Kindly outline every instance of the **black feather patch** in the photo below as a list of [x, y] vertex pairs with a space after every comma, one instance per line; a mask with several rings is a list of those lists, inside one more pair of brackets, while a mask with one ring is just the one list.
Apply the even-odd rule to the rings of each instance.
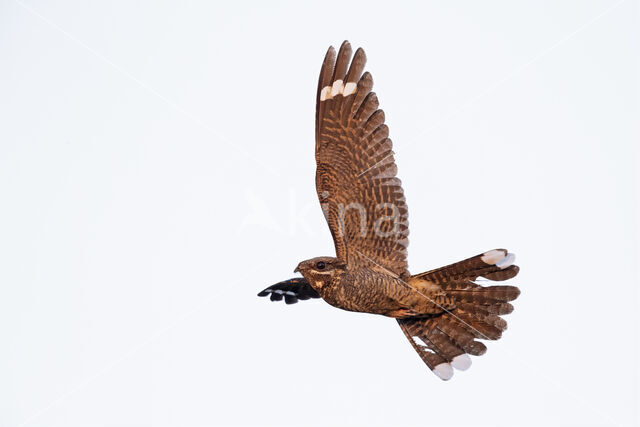
[[304, 278], [295, 278], [277, 283], [265, 289], [257, 294], [260, 297], [270, 296], [271, 301], [280, 301], [284, 298], [286, 304], [293, 304], [298, 302], [298, 300], [307, 300], [313, 298], [320, 298], [320, 296], [310, 285]]

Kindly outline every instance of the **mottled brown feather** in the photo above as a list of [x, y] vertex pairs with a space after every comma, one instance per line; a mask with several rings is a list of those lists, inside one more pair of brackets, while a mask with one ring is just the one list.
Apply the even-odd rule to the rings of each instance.
[[373, 81], [370, 73], [364, 71], [366, 56], [362, 49], [358, 48], [353, 56], [350, 44], [345, 41], [337, 53], [331, 46], [325, 55], [318, 82], [316, 113], [316, 190], [335, 244], [336, 257], [317, 257], [301, 262], [296, 270], [302, 273], [304, 280], [293, 279], [268, 287], [259, 295], [291, 303], [300, 299], [320, 297], [330, 304], [345, 310], [373, 313], [397, 318], [400, 327], [422, 359], [441, 379], [449, 379], [453, 373], [452, 368], [466, 369], [471, 361], [466, 355], [483, 355], [487, 348], [480, 340], [498, 340], [508, 324], [500, 316], [511, 312], [514, 308], [509, 302], [518, 297], [520, 291], [514, 286], [483, 286], [475, 281], [480, 277], [495, 281], [507, 280], [516, 276], [519, 270], [513, 263], [514, 257], [504, 249], [496, 249], [447, 266], [413, 276], [407, 270], [408, 210], [393, 154], [393, 147], [377, 95], [372, 91]]
[[[357, 50], [347, 74], [351, 52], [350, 44], [344, 42], [337, 56], [329, 52], [321, 69], [318, 91], [316, 157], [317, 164], [316, 179], [317, 192], [334, 240], [337, 257], [346, 261], [348, 268], [357, 268], [370, 265], [372, 260], [401, 277], [408, 277], [406, 256], [408, 241], [408, 212], [400, 180], [396, 177], [397, 169], [394, 161], [388, 127], [384, 123], [384, 113], [378, 109], [378, 98], [371, 90], [373, 83], [369, 72], [361, 75], [367, 58], [361, 48]], [[338, 80], [346, 80], [345, 84], [359, 78], [355, 93], [345, 96], [339, 94], [321, 102], [321, 91]], [[397, 217], [390, 229], [392, 221], [384, 221], [392, 213]], [[362, 206], [365, 215], [359, 214], [352, 206]], [[326, 77], [331, 68], [333, 72], [330, 82]], [[385, 236], [375, 232], [376, 226]]]

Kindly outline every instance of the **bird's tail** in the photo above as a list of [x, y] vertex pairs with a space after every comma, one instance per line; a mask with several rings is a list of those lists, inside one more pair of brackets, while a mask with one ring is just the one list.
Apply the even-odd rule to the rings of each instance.
[[482, 286], [475, 282], [479, 276], [494, 281], [504, 281], [517, 275], [519, 268], [513, 264], [515, 256], [503, 249], [495, 249], [462, 261], [434, 270], [413, 276], [412, 281], [421, 279], [438, 285], [455, 300], [455, 307], [440, 314], [418, 317], [398, 319], [398, 323], [414, 348], [430, 369], [443, 380], [451, 379], [454, 369], [465, 370], [472, 364], [469, 355], [479, 356], [485, 353], [487, 347], [477, 339], [498, 340], [507, 326], [506, 321], [499, 316], [513, 312], [513, 306], [508, 302], [517, 298], [520, 292], [518, 288], [513, 286]]

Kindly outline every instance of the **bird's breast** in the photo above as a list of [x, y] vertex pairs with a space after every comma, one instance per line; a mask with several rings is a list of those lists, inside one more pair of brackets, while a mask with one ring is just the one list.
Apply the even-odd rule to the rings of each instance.
[[378, 314], [384, 314], [402, 308], [398, 303], [395, 297], [397, 286], [394, 279], [386, 275], [376, 274], [363, 274], [363, 272], [356, 273], [346, 273], [338, 280], [331, 283], [324, 283], [322, 287], [315, 287], [322, 298], [331, 305], [345, 310]]

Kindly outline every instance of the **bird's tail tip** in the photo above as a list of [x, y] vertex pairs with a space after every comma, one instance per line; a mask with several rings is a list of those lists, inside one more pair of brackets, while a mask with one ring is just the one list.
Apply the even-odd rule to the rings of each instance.
[[495, 249], [467, 259], [441, 268], [417, 275], [413, 277], [439, 285], [455, 302], [455, 309], [445, 310], [439, 314], [426, 317], [407, 318], [398, 320], [400, 326], [416, 351], [431, 370], [441, 379], [448, 380], [453, 377], [454, 369], [464, 371], [472, 365], [470, 355], [478, 356], [486, 353], [486, 346], [478, 340], [498, 340], [507, 326], [507, 322], [499, 316], [513, 312], [513, 306], [509, 303], [521, 295], [518, 287], [505, 285], [493, 286], [483, 286], [475, 282], [480, 277], [494, 281], [503, 281], [515, 277], [520, 269], [514, 264], [515, 256], [504, 249]]

